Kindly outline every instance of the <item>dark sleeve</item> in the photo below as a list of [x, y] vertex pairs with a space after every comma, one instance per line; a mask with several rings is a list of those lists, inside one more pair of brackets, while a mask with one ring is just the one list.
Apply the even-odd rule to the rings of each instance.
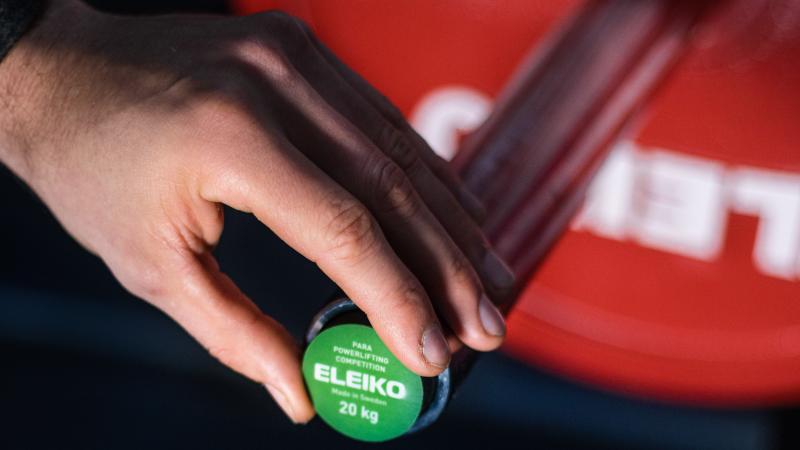
[[17, 41], [33, 23], [43, 8], [45, 0], [0, 0], [0, 60], [2, 60], [11, 48]]

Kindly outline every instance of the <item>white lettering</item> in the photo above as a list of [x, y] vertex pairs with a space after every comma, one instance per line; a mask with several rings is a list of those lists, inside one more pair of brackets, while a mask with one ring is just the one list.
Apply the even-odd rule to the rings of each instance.
[[782, 174], [774, 171], [746, 169], [735, 170], [730, 179], [730, 188], [732, 192], [732, 209], [737, 212], [756, 216], [760, 218], [753, 254], [754, 265], [766, 274], [785, 279], [794, 279], [798, 271], [798, 248], [800, 248], [800, 177]]
[[330, 370], [330, 383], [333, 384], [342, 386], [346, 386], [348, 384], [344, 381], [346, 380], [338, 379], [337, 376], [337, 368], [335, 367], [331, 367]]
[[633, 201], [632, 230], [639, 242], [646, 246], [703, 260], [712, 260], [718, 254], [724, 229], [723, 210], [722, 170], [719, 164], [696, 158], [658, 151], [640, 155], [646, 162], [637, 166], [637, 189]]
[[624, 240], [627, 222], [633, 202], [632, 196], [634, 192], [633, 184], [635, 176], [634, 149], [633, 144], [626, 142], [613, 150], [596, 176], [589, 189], [585, 205], [573, 224], [573, 228], [577, 230], [589, 230], [598, 235], [618, 240]]
[[407, 392], [405, 385], [397, 381], [351, 370], [345, 372], [344, 380], [337, 378], [337, 368], [321, 363], [316, 363], [314, 367], [314, 379], [318, 381], [347, 387], [398, 399], [406, 398]]
[[324, 382], [329, 382], [330, 367], [324, 364], [316, 363], [314, 366], [314, 379]]
[[362, 386], [362, 373], [349, 370], [346, 373], [346, 386]]
[[[585, 204], [573, 224], [573, 229], [620, 241], [632, 241], [646, 247], [711, 262], [719, 255], [725, 237], [727, 211], [756, 216], [760, 220], [752, 255], [754, 268], [765, 275], [790, 280], [800, 278], [800, 174], [744, 167], [726, 169], [721, 162], [658, 149], [643, 151], [633, 142], [621, 142], [612, 152], [590, 187]], [[462, 86], [444, 86], [430, 92], [419, 103], [411, 115], [411, 123], [442, 157], [450, 159], [458, 147], [460, 136], [473, 130], [485, 120], [491, 110], [491, 99], [479, 90]]]
[[387, 383], [386, 389], [389, 396], [395, 398], [406, 398], [406, 389], [404, 384], [392, 380]]

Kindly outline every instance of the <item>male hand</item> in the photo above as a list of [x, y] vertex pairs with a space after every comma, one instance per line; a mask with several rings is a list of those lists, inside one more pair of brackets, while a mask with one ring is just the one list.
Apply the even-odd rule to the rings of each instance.
[[73, 0], [53, 1], [36, 27], [25, 35], [0, 65], [0, 158], [38, 194], [72, 236], [103, 260], [126, 289], [169, 314], [225, 365], [265, 385], [293, 422], [307, 422], [314, 414], [301, 377], [297, 345], [282, 326], [261, 312], [220, 269], [211, 251], [223, 231], [222, 204], [253, 214], [287, 243], [319, 266], [366, 314], [386, 345], [410, 370], [433, 377], [447, 366], [451, 352], [462, 343], [480, 351], [492, 350], [501, 344], [505, 330], [503, 319], [489, 298], [500, 299], [511, 287], [514, 277], [489, 247], [476, 222], [482, 214], [477, 202], [386, 99], [340, 62], [301, 22], [277, 11], [246, 17], [176, 16], [141, 18], [106, 15]]

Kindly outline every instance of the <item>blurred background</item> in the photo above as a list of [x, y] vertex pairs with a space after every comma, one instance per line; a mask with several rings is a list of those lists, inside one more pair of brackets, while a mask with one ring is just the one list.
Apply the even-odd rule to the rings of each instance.
[[[509, 323], [509, 342], [503, 351], [483, 357], [441, 421], [421, 434], [386, 443], [385, 447], [511, 448], [752, 449], [795, 448], [800, 444], [800, 290], [798, 286], [800, 238], [800, 130], [800, 9], [797, 1], [755, 0], [736, 3], [710, 28], [698, 31], [697, 45], [600, 172], [577, 219], [524, 294]], [[0, 449], [253, 448], [318, 445], [335, 448], [362, 447], [328, 429], [318, 419], [303, 428], [290, 425], [262, 388], [224, 369], [169, 319], [123, 290], [99, 260], [79, 248], [25, 186], [2, 167], [0, 187], [5, 202], [0, 231], [4, 243], [0, 271]], [[488, 115], [493, 99], [526, 52], [582, 4], [577, 1], [509, 1], [501, 4], [482, 0], [375, 2], [360, 0], [300, 1], [92, 0], [97, 8], [131, 15], [176, 12], [244, 13], [278, 7], [305, 18], [339, 55], [392, 98], [441, 155], [452, 158], [461, 137], [478, 126]], [[225, 270], [266, 312], [284, 323], [297, 338], [334, 287], [319, 271], [247, 215], [227, 210], [225, 231], [216, 254]]]

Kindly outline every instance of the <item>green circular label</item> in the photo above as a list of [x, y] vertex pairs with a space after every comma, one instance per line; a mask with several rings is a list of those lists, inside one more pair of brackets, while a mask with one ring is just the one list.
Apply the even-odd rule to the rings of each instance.
[[347, 324], [332, 327], [322, 332], [308, 345], [303, 358], [303, 373], [314, 407], [321, 418], [333, 428], [345, 435], [355, 439], [373, 442], [385, 441], [400, 436], [409, 430], [419, 415], [423, 398], [422, 380], [398, 361], [381, 341], [373, 329], [365, 325]]

